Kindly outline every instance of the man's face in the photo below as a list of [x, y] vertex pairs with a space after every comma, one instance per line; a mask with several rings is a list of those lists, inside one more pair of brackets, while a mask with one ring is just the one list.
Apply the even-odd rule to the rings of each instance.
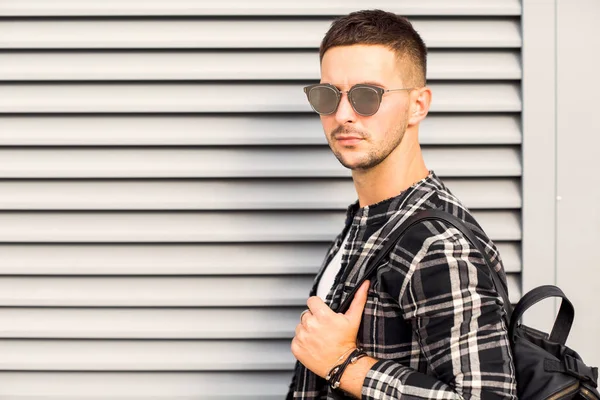
[[[349, 103], [347, 95], [343, 93], [339, 106], [334, 114], [321, 116], [321, 121], [330, 147], [342, 165], [350, 169], [369, 169], [381, 163], [400, 143], [407, 126], [407, 117], [410, 94], [409, 90], [384, 93], [378, 112], [367, 118], [356, 113]], [[398, 59], [393, 51], [378, 45], [353, 45], [336, 47], [327, 50], [321, 62], [321, 83], [330, 83], [343, 92], [360, 83], [367, 83], [386, 89], [405, 88]]]

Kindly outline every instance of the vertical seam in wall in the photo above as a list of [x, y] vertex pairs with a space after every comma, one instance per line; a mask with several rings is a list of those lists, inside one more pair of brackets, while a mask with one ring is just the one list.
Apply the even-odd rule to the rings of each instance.
[[526, 113], [525, 74], [525, 49], [527, 45], [525, 42], [525, 6], [524, 4], [525, 0], [520, 0], [521, 10], [520, 20], [521, 34], [521, 46], [520, 50], [521, 72], [521, 100], [522, 104], [520, 116], [521, 120], [521, 147], [520, 151], [521, 155], [521, 164], [522, 168], [521, 173], [521, 182], [520, 187], [522, 199], [521, 208], [521, 231], [522, 231], [520, 247], [521, 264], [520, 283], [521, 295], [525, 294], [525, 265], [524, 260], [526, 251], [525, 246], [526, 241], [525, 236], [525, 222], [526, 218], [525, 211], [527, 209], [526, 205], [525, 194], [526, 171], [525, 162], [525, 129]]
[[526, 252], [525, 247], [526, 240], [525, 238], [524, 229], [526, 217], [525, 214], [526, 207], [525, 194], [525, 180], [526, 171], [525, 164], [525, 133], [526, 109], [525, 102], [526, 97], [525, 92], [525, 47], [527, 46], [525, 42], [525, 28], [524, 19], [525, 11], [524, 0], [520, 0], [521, 8], [520, 22], [521, 34], [521, 46], [520, 51], [521, 73], [521, 96], [522, 106], [520, 115], [521, 119], [520, 130], [521, 128], [521, 147], [520, 151], [521, 155], [521, 163], [522, 167], [520, 188], [522, 197], [521, 210], [521, 229], [522, 231], [520, 247], [521, 251], [521, 261], [520, 284], [521, 293], [523, 296], [525, 289], [525, 273], [524, 256]]
[[[559, 141], [558, 136], [559, 130], [558, 119], [558, 0], [554, 0], [554, 9], [555, 13], [554, 18], [554, 52], [555, 50], [554, 59], [554, 108], [554, 142], [555, 146], [554, 155], [555, 159], [554, 166], [554, 180], [555, 184], [554, 189], [554, 236], [554, 285], [558, 285], [558, 233], [559, 203], [558, 199], [559, 193], [558, 189], [559, 185], [558, 178], [559, 177], [558, 170], [559, 159], [558, 148]], [[557, 313], [557, 301], [554, 297], [554, 312]]]

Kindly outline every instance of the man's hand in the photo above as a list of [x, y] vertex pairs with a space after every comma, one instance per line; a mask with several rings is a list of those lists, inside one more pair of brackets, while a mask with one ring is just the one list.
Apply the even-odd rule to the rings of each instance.
[[304, 366], [319, 376], [324, 378], [342, 355], [349, 355], [349, 350], [355, 348], [358, 331], [367, 298], [367, 294], [370, 282], [366, 280], [356, 293], [354, 298], [346, 314], [336, 313], [332, 310], [318, 297], [314, 296], [309, 298], [307, 302], [310, 312], [305, 313], [301, 319], [301, 323], [297, 325], [291, 347], [292, 353]]

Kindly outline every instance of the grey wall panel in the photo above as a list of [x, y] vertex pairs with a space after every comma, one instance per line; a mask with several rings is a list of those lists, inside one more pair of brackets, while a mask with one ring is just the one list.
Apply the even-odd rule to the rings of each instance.
[[[318, 118], [311, 111], [300, 88], [319, 79], [317, 49], [322, 35], [336, 15], [365, 7], [365, 1], [252, 1], [152, 0], [146, 1], [0, 0], [0, 38], [0, 326], [0, 379], [0, 399], [61, 399], [170, 399], [281, 399], [286, 390], [294, 361], [288, 345], [315, 274], [330, 242], [343, 226], [345, 207], [356, 198], [349, 175], [329, 152]], [[432, 112], [423, 124], [421, 136], [426, 160], [470, 209], [498, 245], [507, 271], [512, 302], [521, 297], [521, 201], [521, 109], [521, 3], [517, 0], [429, 0], [378, 0], [368, 5], [409, 15], [430, 48], [429, 78], [434, 95]], [[224, 288], [233, 289], [237, 296], [228, 296]]]
[[[344, 211], [246, 212], [112, 212], [13, 212], [5, 211], [0, 213], [0, 242], [12, 243], [19, 242], [198, 242], [248, 242], [325, 241], [332, 240], [342, 228], [345, 215]], [[520, 212], [504, 210], [501, 211], [476, 211], [472, 213], [493, 239], [500, 241], [521, 240]]]
[[[61, 19], [23, 20], [0, 20], [0, 48], [11, 49], [55, 49], [76, 48], [80, 49], [101, 48], [259, 48], [316, 48], [333, 20], [290, 19], [285, 21], [265, 18], [250, 20], [241, 19], [199, 20], [182, 19], [102, 20], [67, 20]], [[514, 18], [487, 18], [483, 20], [468, 18], [436, 19], [413, 18], [414, 25], [429, 47], [453, 48], [457, 47], [472, 48], [516, 48], [521, 46], [520, 21]]]
[[[334, 209], [344, 209], [356, 200], [354, 185], [349, 178], [323, 180], [311, 179], [277, 179], [264, 180], [254, 179], [202, 180], [0, 180], [0, 209], [9, 210], [178, 210], [232, 210], [315, 209], [319, 210]], [[477, 178], [473, 179], [447, 178], [444, 182], [450, 189], [468, 207], [474, 209], [521, 208], [521, 193], [519, 180], [502, 178], [494, 179]]]
[[[264, 16], [331, 15], [344, 14], [365, 7], [364, 0], [330, 0], [326, 2], [319, 0], [296, 0], [283, 2], [275, 0], [257, 0], [250, 2], [241, 2], [237, 0], [222, 0], [217, 3], [203, 0], [187, 0], [153, 1], [123, 0], [111, 2], [98, 0], [81, 2], [76, 0], [4, 0], [0, 5], [0, 15], [11, 16], [124, 16], [128, 15], [141, 16], [153, 15], [228, 16], [232, 15], [249, 16]], [[483, 2], [476, 0], [457, 0], [450, 3], [446, 0], [429, 0], [425, 2], [421, 0], [371, 0], [368, 6], [372, 8], [380, 8], [406, 15], [521, 15], [521, 6], [519, 0], [487, 0]]]
[[[45, 114], [32, 117], [28, 115], [0, 115], [0, 144], [13, 146], [44, 145], [76, 146], [133, 145], [167, 146], [172, 145], [303, 145], [326, 144], [320, 120], [311, 114], [261, 115], [246, 114], [206, 115], [113, 115], [60, 115]], [[446, 114], [432, 113], [422, 124], [420, 136], [422, 144], [521, 144], [520, 119], [517, 114]]]
[[[252, 52], [218, 52], [212, 51], [178, 52], [171, 51], [159, 52], [87, 52], [0, 52], [0, 80], [7, 80], [156, 80], [273, 80], [280, 79], [299, 80], [320, 79], [318, 51], [294, 52], [287, 51], [275, 52], [256, 51]], [[490, 51], [486, 50], [464, 51], [446, 51], [434, 50], [428, 56], [428, 79], [432, 80], [462, 79], [467, 80], [488, 80], [520, 79], [521, 75], [520, 59], [518, 51]]]
[[[326, 146], [315, 147], [253, 148], [186, 148], [168, 149], [150, 148], [138, 149], [120, 148], [98, 149], [92, 148], [76, 149], [36, 148], [0, 149], [0, 158], [4, 159], [0, 170], [0, 178], [184, 178], [293, 177], [350, 177], [350, 172], [342, 167]], [[431, 147], [424, 149], [424, 157], [430, 168], [442, 176], [475, 177], [490, 176], [503, 177], [521, 175], [521, 164], [519, 148], [496, 146], [492, 147]]]
[[[558, 73], [557, 68], [557, 39], [558, 1], [544, 2], [533, 0], [523, 0], [524, 14], [522, 20], [523, 34], [529, 44], [522, 49], [523, 67], [523, 76], [522, 89], [527, 111], [522, 114], [523, 129], [527, 134], [523, 139], [523, 163], [525, 171], [522, 178], [523, 186], [523, 211], [524, 217], [523, 259], [528, 268], [523, 271], [522, 280], [523, 289], [527, 292], [535, 287], [548, 284], [556, 284], [557, 242], [557, 160], [557, 103], [558, 99], [557, 88]], [[550, 300], [538, 303], [535, 307], [535, 312], [528, 312], [523, 321], [529, 326], [546, 331], [553, 325], [556, 315], [555, 302]]]
[[[10, 113], [59, 112], [95, 112], [99, 113], [132, 112], [203, 112], [207, 113], [240, 112], [309, 112], [311, 109], [302, 90], [303, 84], [239, 83], [154, 83], [106, 83], [102, 84], [72, 83], [43, 84], [35, 83], [2, 83], [0, 87], [0, 112]], [[431, 112], [515, 112], [521, 110], [520, 86], [514, 82], [474, 83], [450, 83], [442, 82], [429, 85], [436, 94], [431, 108]]]
[[[260, 243], [246, 244], [242, 243], [198, 244], [153, 244], [149, 246], [142, 244], [64, 244], [59, 243], [45, 244], [0, 244], [0, 253], [3, 261], [0, 265], [0, 273], [4, 275], [75, 275], [79, 276], [92, 275], [108, 275], [112, 276], [129, 275], [220, 275], [293, 275], [316, 274], [329, 245], [329, 239], [320, 243]], [[520, 246], [518, 242], [501, 242], [497, 243], [507, 272], [521, 272]]]
[[[557, 109], [556, 142], [557, 169], [556, 174], [557, 213], [556, 224], [556, 284], [562, 288], [577, 310], [573, 329], [569, 338], [568, 345], [577, 350], [587, 365], [596, 366], [600, 365], [600, 349], [597, 343], [600, 332], [598, 285], [600, 278], [600, 263], [596, 251], [600, 238], [600, 180], [597, 167], [600, 125], [598, 118], [598, 102], [596, 94], [600, 91], [600, 80], [596, 67], [600, 59], [597, 52], [588, 50], [600, 47], [600, 27], [597, 22], [600, 17], [600, 3], [588, 0], [564, 1], [557, 1], [556, 71], [557, 85], [556, 105]], [[585, 95], [574, 88], [585, 81]], [[576, 105], [570, 100], [575, 96], [582, 96], [581, 104]]]

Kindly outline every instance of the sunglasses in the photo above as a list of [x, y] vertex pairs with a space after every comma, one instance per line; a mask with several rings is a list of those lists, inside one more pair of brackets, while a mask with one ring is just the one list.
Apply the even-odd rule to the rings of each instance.
[[347, 91], [341, 91], [332, 84], [320, 84], [311, 85], [304, 87], [304, 91], [313, 110], [321, 115], [330, 115], [336, 112], [340, 102], [342, 93], [347, 93], [349, 101], [354, 111], [361, 116], [372, 116], [378, 111], [384, 94], [393, 91], [413, 90], [416, 88], [384, 89], [380, 87], [368, 84], [358, 84], [353, 86]]

